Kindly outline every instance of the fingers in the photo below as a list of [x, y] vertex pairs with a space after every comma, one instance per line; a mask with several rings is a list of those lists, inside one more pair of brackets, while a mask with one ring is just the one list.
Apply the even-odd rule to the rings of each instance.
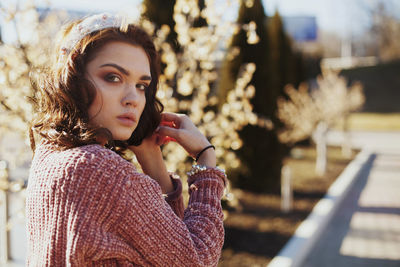
[[171, 127], [165, 126], [159, 126], [157, 130], [156, 129], [156, 133], [160, 135], [161, 136], [168, 137], [172, 138], [176, 140], [178, 136], [179, 132], [179, 130]]
[[175, 113], [165, 112], [164, 111], [161, 115], [161, 120], [164, 121], [172, 121], [174, 122], [179, 121], [179, 115]]
[[166, 126], [174, 128], [178, 128], [176, 124], [174, 123], [176, 122], [170, 121], [161, 121], [160, 125], [162, 126]]
[[156, 131], [159, 137], [157, 144], [164, 144], [168, 142], [168, 138], [167, 137], [172, 138], [188, 152], [192, 156], [202, 149], [206, 146], [210, 144], [206, 137], [200, 132], [190, 119], [190, 118], [183, 114], [170, 113], [166, 112], [162, 114], [162, 121]]
[[164, 136], [160, 135], [158, 136], [156, 141], [158, 146], [164, 145], [169, 143], [171, 141], [176, 142], [176, 140], [175, 139], [168, 136]]
[[[181, 123], [184, 117], [187, 115], [174, 113], [167, 112], [165, 112], [161, 114], [161, 125], [165, 125], [176, 128], [180, 128]], [[168, 124], [168, 123], [172, 123], [173, 124]]]
[[170, 129], [179, 129], [180, 127], [180, 122], [182, 115], [180, 114], [166, 112], [161, 114], [161, 121], [160, 125], [157, 129], [156, 132], [158, 136], [157, 140], [157, 144], [159, 145], [163, 145], [168, 143], [168, 142], [172, 141], [177, 142], [176, 138], [170, 136], [172, 135], [177, 136], [177, 131], [170, 131]]
[[159, 146], [164, 145], [170, 142], [171, 141], [177, 142], [176, 138], [170, 136], [173, 135], [178, 135], [177, 132], [178, 130], [174, 128], [172, 128], [168, 126], [159, 126], [157, 130], [156, 131], [158, 138], [157, 136], [157, 141], [156, 141]]

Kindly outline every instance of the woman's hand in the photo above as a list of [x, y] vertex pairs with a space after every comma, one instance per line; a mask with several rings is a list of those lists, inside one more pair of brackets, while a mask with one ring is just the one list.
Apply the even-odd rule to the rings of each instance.
[[[156, 140], [159, 145], [163, 144], [166, 137], [172, 138], [184, 148], [188, 152], [190, 156], [195, 157], [205, 147], [210, 145], [210, 143], [207, 139], [196, 127], [189, 118], [189, 117], [183, 114], [169, 113], [162, 113], [162, 122], [156, 131], [156, 134], [158, 134], [158, 140]], [[211, 167], [215, 167], [216, 163], [216, 158], [214, 149], [208, 149], [202, 153], [198, 161], [199, 164], [205, 165]]]
[[[134, 152], [139, 163], [145, 173], [157, 181], [161, 186], [163, 193], [173, 192], [173, 186], [165, 165], [161, 152], [160, 145], [164, 144], [172, 140], [180, 144], [192, 157], [196, 157], [198, 153], [210, 144], [206, 137], [201, 133], [187, 116], [182, 114], [168, 113], [162, 113], [162, 122], [155, 132], [151, 137], [145, 138], [139, 146], [129, 146], [128, 148]], [[197, 162], [202, 165], [210, 167], [216, 167], [216, 157], [214, 149], [206, 149], [201, 155]]]

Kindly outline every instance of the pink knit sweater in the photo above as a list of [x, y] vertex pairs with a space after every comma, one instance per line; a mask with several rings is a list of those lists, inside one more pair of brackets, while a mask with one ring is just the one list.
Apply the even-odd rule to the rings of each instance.
[[27, 266], [216, 266], [222, 249], [224, 233], [223, 228], [223, 216], [220, 202], [223, 192], [225, 179], [224, 174], [216, 169], [212, 169], [196, 174], [188, 179], [190, 195], [188, 207], [184, 211], [182, 197], [182, 188], [180, 180], [172, 177], [175, 190], [165, 199], [157, 182], [146, 175], [138, 172], [133, 165], [115, 153], [98, 145], [89, 145], [58, 152], [50, 143], [43, 142], [36, 151], [30, 172], [26, 207], [28, 239], [28, 251]]

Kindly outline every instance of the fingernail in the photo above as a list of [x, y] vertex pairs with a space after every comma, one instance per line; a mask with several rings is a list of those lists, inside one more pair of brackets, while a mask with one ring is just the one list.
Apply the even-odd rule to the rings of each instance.
[[155, 132], [159, 132], [160, 128], [159, 126], [158, 126], [155, 131]]

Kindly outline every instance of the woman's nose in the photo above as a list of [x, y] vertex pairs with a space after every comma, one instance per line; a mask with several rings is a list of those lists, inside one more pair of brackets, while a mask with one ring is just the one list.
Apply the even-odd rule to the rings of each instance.
[[131, 105], [135, 107], [137, 106], [139, 101], [140, 101], [139, 92], [137, 91], [136, 84], [128, 86], [127, 87], [127, 91], [126, 89], [125, 94], [122, 100], [122, 103], [124, 106]]

